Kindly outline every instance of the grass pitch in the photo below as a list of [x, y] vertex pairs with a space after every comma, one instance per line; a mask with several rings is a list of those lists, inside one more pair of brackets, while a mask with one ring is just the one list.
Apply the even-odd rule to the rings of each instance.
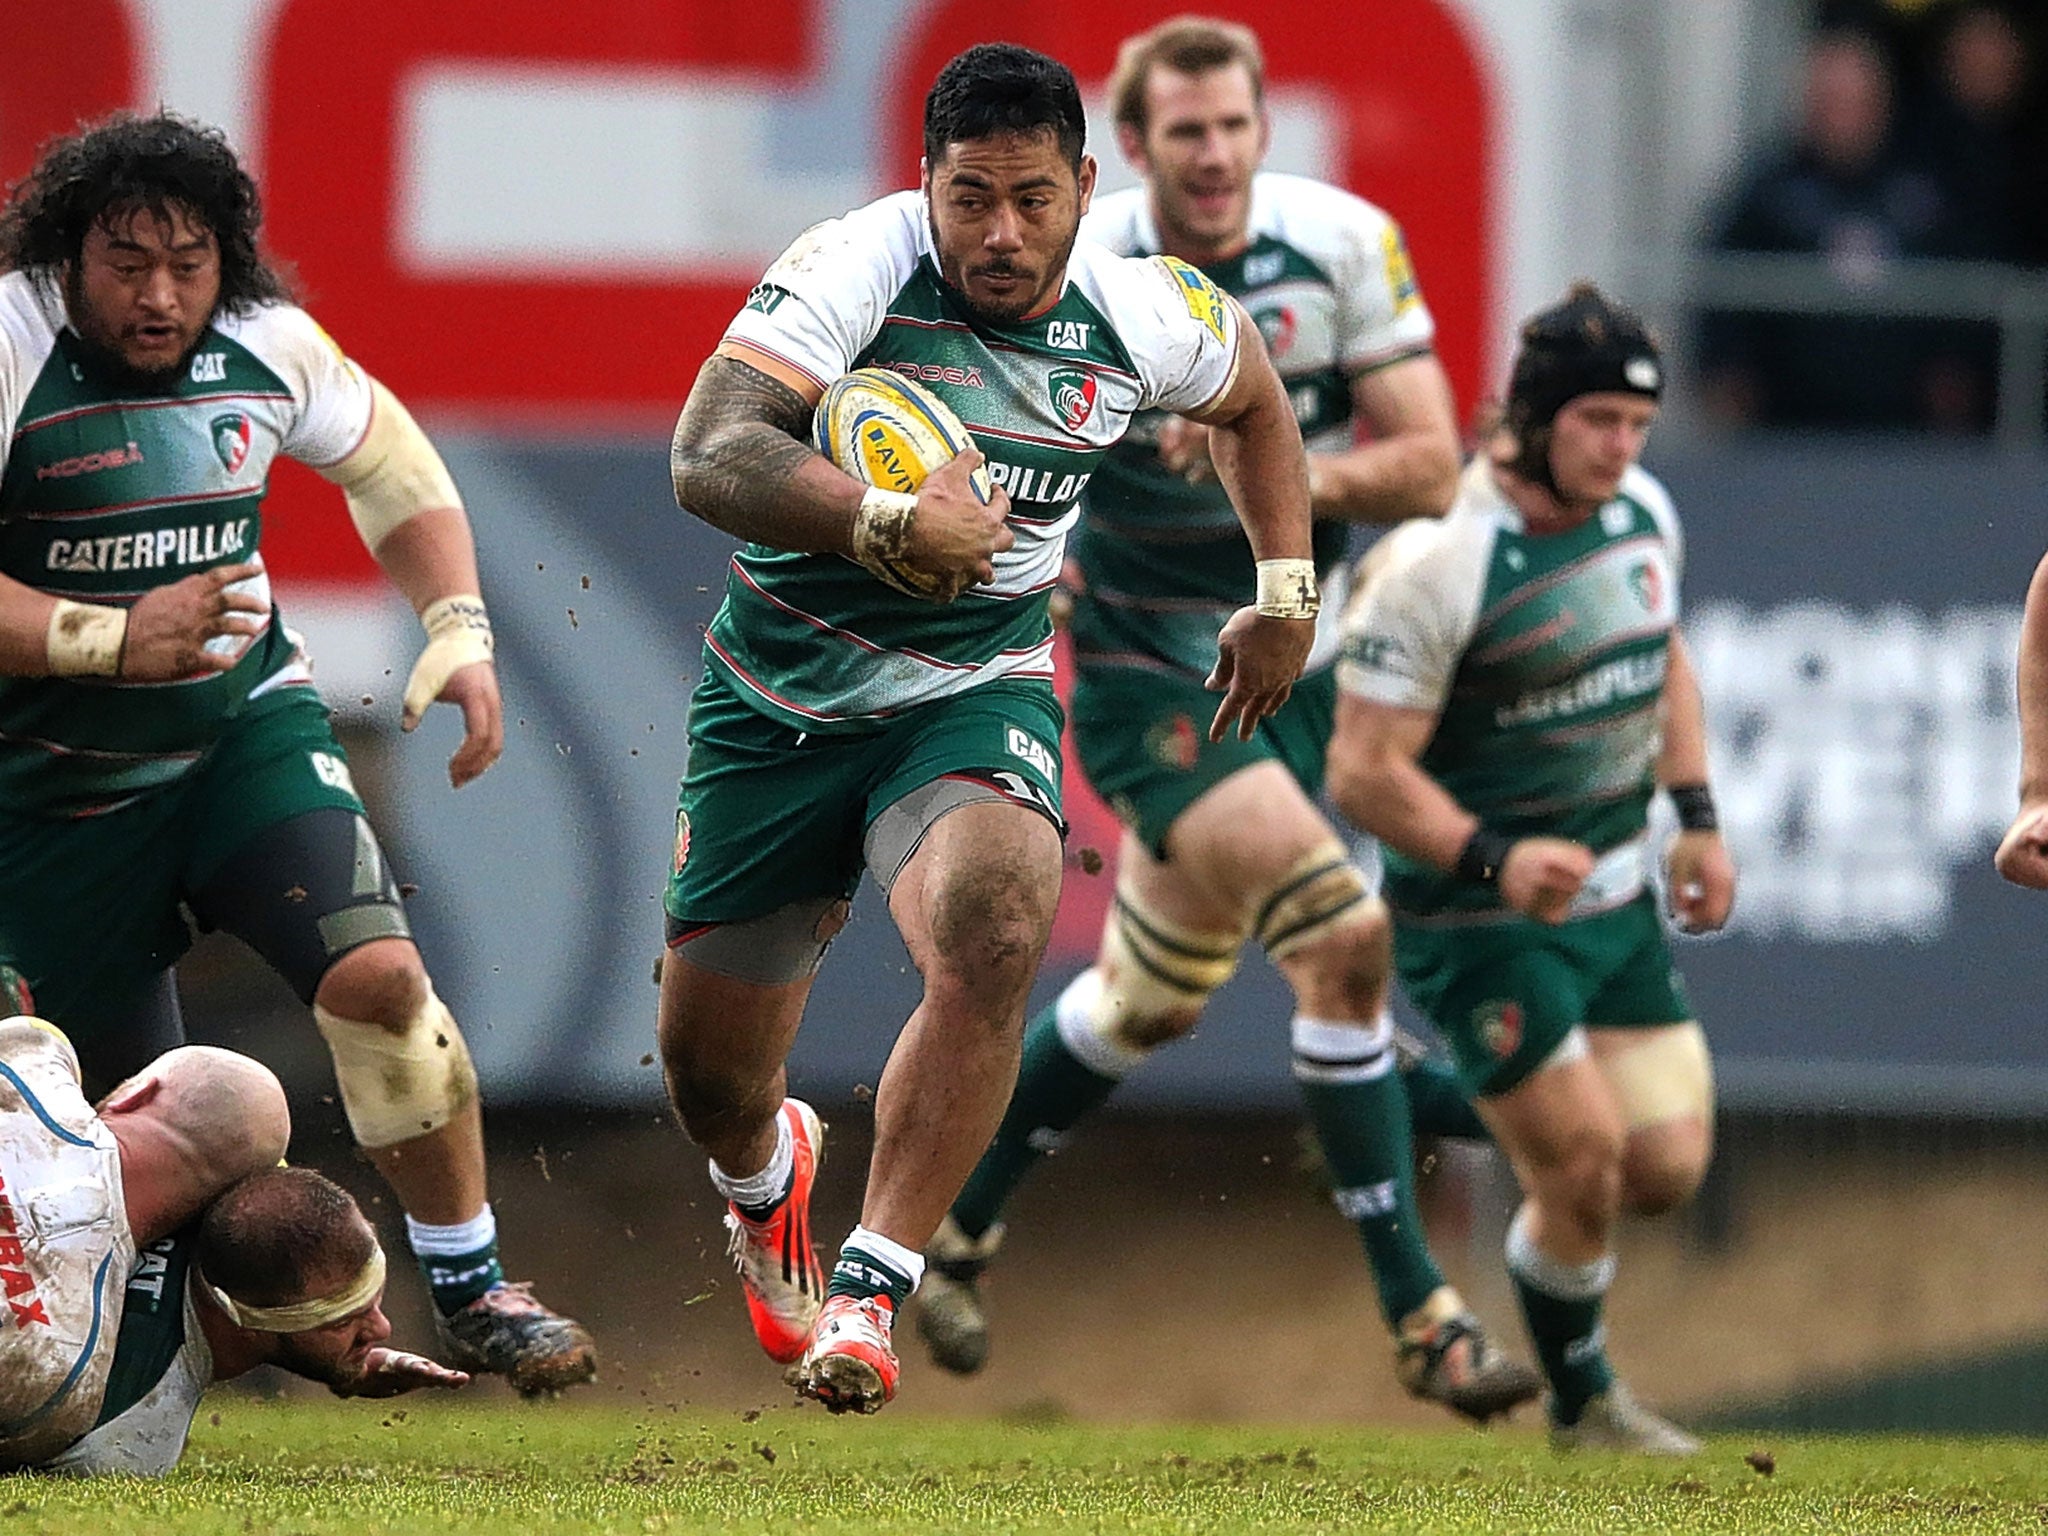
[[958, 1530], [1025, 1532], [1371, 1531], [1376, 1532], [2040, 1532], [2048, 1521], [2048, 1459], [2038, 1444], [1897, 1439], [1717, 1439], [1706, 1456], [1683, 1465], [1552, 1454], [1532, 1432], [1415, 1434], [1324, 1428], [1108, 1426], [992, 1420], [938, 1423], [894, 1410], [870, 1421], [834, 1420], [815, 1410], [774, 1408], [750, 1417], [485, 1401], [375, 1405], [215, 1397], [202, 1410], [184, 1467], [165, 1481], [76, 1483], [30, 1476], [0, 1477], [0, 1536], [116, 1532], [365, 1536], [385, 1532], [843, 1532], [871, 1536]]

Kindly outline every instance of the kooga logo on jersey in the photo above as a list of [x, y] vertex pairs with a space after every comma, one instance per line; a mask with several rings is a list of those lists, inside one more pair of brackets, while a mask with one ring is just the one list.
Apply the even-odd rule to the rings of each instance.
[[46, 563], [48, 570], [75, 573], [99, 573], [212, 564], [227, 556], [240, 554], [249, 548], [252, 519], [245, 517], [214, 524], [186, 525], [174, 528], [78, 540], [55, 539], [50, 543]]

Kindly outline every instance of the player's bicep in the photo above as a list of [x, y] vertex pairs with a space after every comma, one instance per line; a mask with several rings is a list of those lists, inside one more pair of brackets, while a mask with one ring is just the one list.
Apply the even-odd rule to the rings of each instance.
[[1425, 435], [1441, 438], [1455, 453], [1458, 440], [1454, 400], [1444, 368], [1433, 352], [1424, 351], [1354, 374], [1350, 388], [1355, 414], [1376, 440], [1403, 435]]
[[1335, 739], [1346, 744], [1347, 754], [1356, 761], [1371, 763], [1418, 761], [1435, 733], [1441, 715], [1436, 710], [1387, 704], [1347, 691], [1339, 695]]

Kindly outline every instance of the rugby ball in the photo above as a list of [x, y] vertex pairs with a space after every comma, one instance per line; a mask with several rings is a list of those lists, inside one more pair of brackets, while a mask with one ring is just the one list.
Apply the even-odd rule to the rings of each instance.
[[[863, 484], [914, 495], [928, 475], [974, 444], [968, 430], [951, 408], [916, 381], [879, 366], [856, 369], [833, 381], [820, 400], [813, 415], [812, 442], [819, 453]], [[984, 465], [972, 474], [973, 493], [985, 504], [993, 499], [993, 485]]]

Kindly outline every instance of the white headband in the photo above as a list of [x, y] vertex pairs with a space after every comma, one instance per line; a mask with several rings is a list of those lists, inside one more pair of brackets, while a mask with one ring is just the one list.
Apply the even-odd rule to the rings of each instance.
[[380, 1245], [374, 1245], [370, 1256], [351, 1284], [336, 1295], [278, 1306], [260, 1307], [237, 1302], [211, 1281], [204, 1281], [211, 1296], [231, 1322], [244, 1329], [279, 1334], [297, 1333], [324, 1327], [360, 1311], [375, 1301], [386, 1283], [386, 1259]]

